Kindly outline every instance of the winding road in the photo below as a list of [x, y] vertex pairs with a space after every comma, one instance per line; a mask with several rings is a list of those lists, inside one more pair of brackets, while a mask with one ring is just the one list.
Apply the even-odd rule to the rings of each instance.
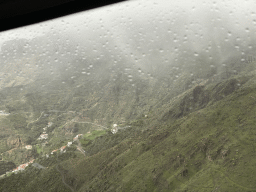
[[59, 170], [58, 165], [57, 163], [56, 167], [57, 171], [61, 174], [62, 178], [62, 183], [67, 187], [73, 192], [74, 192], [74, 189], [69, 185], [65, 182], [64, 174]]
[[78, 138], [77, 143], [78, 141], [77, 150], [78, 150], [85, 156], [86, 156], [86, 152], [83, 150], [80, 142]]
[[27, 129], [29, 125], [29, 124], [33, 123], [39, 120], [42, 116], [44, 112], [42, 112], [40, 116], [41, 117], [38, 117], [35, 121], [29, 122], [27, 125]]

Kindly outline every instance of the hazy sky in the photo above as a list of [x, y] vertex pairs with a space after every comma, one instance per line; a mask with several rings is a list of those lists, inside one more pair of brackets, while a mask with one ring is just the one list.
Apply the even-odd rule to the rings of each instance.
[[[132, 25], [133, 22], [138, 23], [145, 23], [155, 25], [159, 24], [159, 26], [168, 19], [172, 21], [179, 17], [184, 17], [186, 20], [187, 28], [192, 30], [202, 30], [204, 32], [205, 28], [211, 25], [209, 15], [212, 15], [210, 19], [216, 19], [215, 23], [224, 20], [230, 21], [223, 26], [227, 28], [231, 25], [234, 27], [229, 30], [236, 28], [240, 30], [255, 30], [256, 26], [256, 12], [255, 14], [256, 1], [252, 0], [243, 1], [235, 0], [231, 0], [227, 1], [223, 0], [214, 1], [204, 0], [182, 0], [178, 1], [162, 0], [133, 0], [124, 2], [75, 14], [29, 26], [7, 31], [0, 33], [0, 44], [7, 40], [18, 38], [22, 38], [31, 39], [37, 36], [43, 35], [50, 31], [60, 31], [65, 35], [77, 37], [81, 36], [86, 37], [98, 32], [102, 26], [102, 30], [109, 29], [114, 36], [122, 35], [125, 33], [130, 33], [126, 26]], [[184, 25], [184, 23], [180, 23], [180, 25]], [[232, 24], [229, 22], [233, 20]], [[120, 41], [121, 44], [125, 42]]]

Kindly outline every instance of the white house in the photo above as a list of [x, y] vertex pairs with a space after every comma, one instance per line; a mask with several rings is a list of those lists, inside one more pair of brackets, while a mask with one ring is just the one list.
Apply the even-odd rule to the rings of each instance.
[[48, 122], [48, 125], [46, 126], [51, 127], [53, 123], [52, 122]]
[[41, 134], [38, 139], [39, 140], [47, 139], [48, 138], [48, 134]]
[[68, 147], [72, 145], [72, 142], [68, 142], [67, 145]]
[[111, 129], [111, 131], [113, 134], [117, 133], [118, 130], [116, 126], [115, 128]]
[[0, 115], [9, 115], [11, 113], [6, 113], [5, 111], [1, 110], [0, 111]]
[[112, 127], [111, 131], [113, 134], [117, 133], [118, 129], [118, 125], [117, 124], [113, 124], [113, 129]]
[[66, 146], [62, 146], [60, 149], [60, 153], [61, 152], [65, 153], [66, 152], [65, 147], [66, 149]]
[[73, 139], [74, 141], [78, 140], [79, 137], [83, 135], [81, 134], [76, 135]]
[[30, 149], [32, 149], [32, 145], [26, 145], [25, 148], [29, 150]]

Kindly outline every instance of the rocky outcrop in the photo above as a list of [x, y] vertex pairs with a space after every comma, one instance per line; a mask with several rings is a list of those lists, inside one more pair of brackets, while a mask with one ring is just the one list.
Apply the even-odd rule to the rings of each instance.
[[24, 146], [24, 144], [19, 135], [15, 135], [17, 136], [12, 136], [7, 139], [7, 146], [11, 148], [19, 148], [23, 146]]

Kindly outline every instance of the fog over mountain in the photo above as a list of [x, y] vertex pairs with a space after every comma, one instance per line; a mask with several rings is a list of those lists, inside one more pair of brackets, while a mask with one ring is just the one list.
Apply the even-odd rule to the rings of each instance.
[[[26, 27], [0, 33], [0, 150], [2, 157], [0, 167], [1, 175], [22, 163], [29, 162], [33, 159], [44, 169], [40, 171], [31, 167], [23, 175], [28, 181], [20, 191], [31, 191], [37, 182], [31, 175], [38, 173], [38, 178], [52, 178], [53, 183], [45, 186], [44, 191], [56, 190], [57, 185], [62, 185], [61, 191], [66, 191], [65, 185], [76, 191], [151, 191], [152, 183], [159, 192], [166, 186], [181, 192], [183, 187], [173, 178], [180, 178], [189, 189], [194, 189], [186, 178], [192, 178], [197, 182], [206, 183], [207, 176], [196, 181], [194, 174], [199, 174], [203, 167], [211, 169], [228, 168], [230, 176], [234, 175], [231, 168], [236, 155], [232, 142], [243, 145], [238, 151], [243, 151], [243, 158], [251, 150], [254, 132], [250, 133], [236, 127], [247, 126], [248, 131], [253, 124], [255, 78], [256, 44], [256, 2], [252, 0], [241, 2], [237, 0], [227, 1], [184, 0], [176, 2], [165, 0], [133, 0], [79, 13]], [[139, 169], [133, 169], [133, 173], [125, 170], [137, 160], [141, 170], [149, 171], [155, 177], [146, 185], [138, 178], [138, 184], [133, 174], [141, 174]], [[62, 147], [73, 140], [74, 142], [65, 155], [48, 157], [51, 152]], [[105, 162], [114, 162], [113, 157], [122, 159], [119, 164], [108, 172], [104, 172]], [[122, 171], [122, 185], [114, 186], [110, 184]], [[196, 168], [185, 168], [185, 161], [195, 161]], [[146, 168], [140, 158], [144, 158], [153, 163]], [[126, 143], [141, 142], [137, 149]], [[162, 155], [166, 162], [155, 165]], [[19, 180], [19, 176], [11, 175], [7, 180], [15, 179]], [[248, 180], [248, 190], [256, 186]], [[243, 179], [252, 176], [245, 170]], [[209, 156], [213, 159], [215, 164], [208, 164]], [[87, 176], [83, 177], [85, 166], [88, 171]], [[165, 170], [172, 170], [176, 175], [171, 175]], [[213, 187], [218, 189], [217, 183], [214, 179]], [[47, 133], [47, 139], [38, 139]], [[204, 139], [209, 137], [213, 139], [207, 143]], [[11, 190], [3, 181], [6, 191]], [[83, 134], [82, 138], [74, 139], [79, 134]], [[32, 150], [27, 150], [26, 145], [31, 145]], [[215, 179], [221, 173], [214, 172]], [[230, 191], [228, 187], [223, 187], [223, 191]], [[113, 127], [120, 129], [113, 133]], [[117, 147], [120, 152], [113, 152]], [[77, 163], [70, 166], [71, 161]], [[126, 153], [130, 148], [132, 152]]]
[[[50, 65], [54, 68], [65, 68], [68, 63], [78, 58], [88, 63], [92, 63], [96, 66], [97, 62], [108, 63], [115, 63], [118, 67], [124, 64], [130, 67], [136, 68], [140, 68], [147, 72], [154, 74], [163, 75], [167, 73], [166, 68], [170, 68], [174, 66], [179, 66], [177, 73], [181, 72], [197, 63], [201, 60], [209, 65], [213, 65], [218, 71], [222, 69], [222, 65], [232, 58], [241, 59], [246, 59], [255, 52], [255, 40], [256, 18], [255, 11], [251, 8], [256, 4], [252, 1], [247, 1], [243, 4], [233, 2], [208, 2], [202, 1], [200, 4], [186, 1], [177, 3], [172, 3], [168, 1], [160, 2], [151, 1], [146, 3], [142, 1], [132, 1], [89, 11], [53, 21], [35, 25], [27, 28], [27, 32], [18, 28], [16, 35], [19, 36], [19, 30], [26, 36], [35, 36], [36, 32], [49, 30], [42, 35], [30, 40], [19, 40], [19, 37], [13, 38], [13, 40], [5, 42], [1, 49], [3, 63], [7, 63], [6, 58], [15, 60], [22, 53], [22, 58], [31, 58], [31, 54], [37, 58], [38, 65]], [[7, 48], [12, 42], [14, 47]], [[15, 30], [11, 33], [15, 34]]]

